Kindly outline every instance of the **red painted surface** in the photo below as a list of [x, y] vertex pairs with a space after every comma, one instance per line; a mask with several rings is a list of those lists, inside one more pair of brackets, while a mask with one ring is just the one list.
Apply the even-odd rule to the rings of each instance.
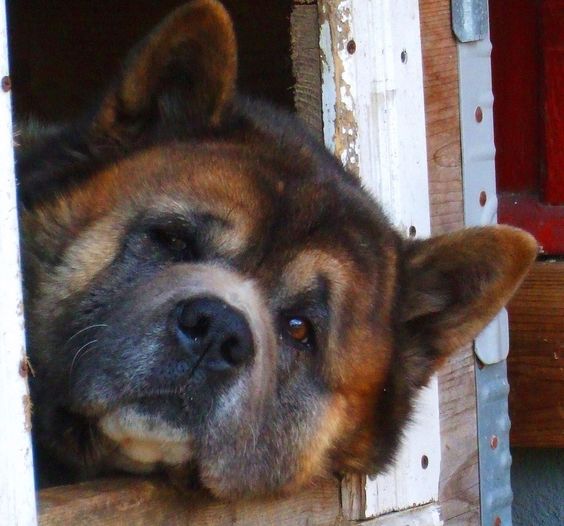
[[532, 190], [536, 188], [539, 173], [541, 157], [541, 82], [542, 60], [539, 43], [540, 35], [538, 2], [529, 0], [512, 0], [509, 7], [507, 0], [490, 0], [491, 38], [493, 46], [492, 53], [492, 63], [494, 102], [494, 131], [495, 135], [497, 184], [499, 191], [514, 191]]
[[546, 149], [546, 178], [544, 182], [544, 202], [555, 205], [564, 205], [564, 0], [543, 0], [541, 16], [542, 24], [542, 38], [541, 42], [543, 53], [544, 79], [544, 106]]
[[535, 236], [539, 243], [543, 254], [564, 254], [564, 207], [546, 205], [540, 202], [535, 194], [525, 192], [519, 193], [512, 193], [506, 192], [498, 195], [498, 217], [500, 222], [508, 223], [526, 230]]
[[524, 228], [535, 235], [545, 253], [564, 255], [564, 0], [490, 0], [491, 37], [493, 45], [492, 60], [494, 101], [494, 128], [497, 153], [496, 158], [497, 185], [499, 193], [499, 221]]

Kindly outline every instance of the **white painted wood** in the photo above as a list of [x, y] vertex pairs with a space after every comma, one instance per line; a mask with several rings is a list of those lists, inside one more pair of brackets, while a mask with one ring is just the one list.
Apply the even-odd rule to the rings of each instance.
[[439, 507], [435, 504], [429, 504], [429, 505], [418, 507], [384, 516], [361, 523], [365, 526], [440, 526], [444, 524], [440, 517], [440, 512]]
[[[369, 479], [366, 486], [366, 516], [369, 517], [424, 504], [437, 501], [440, 473], [440, 437], [438, 392], [437, 379], [433, 378], [430, 385], [420, 396], [415, 408], [414, 420], [407, 430], [403, 448], [401, 449], [396, 463], [388, 473]], [[427, 469], [423, 468], [422, 459], [424, 455], [428, 461]]]
[[[366, 186], [383, 205], [386, 212], [399, 229], [408, 235], [413, 226], [418, 237], [430, 236], [430, 220], [422, 62], [418, 0], [320, 0], [323, 101], [325, 141], [349, 170], [359, 174]], [[422, 504], [437, 501], [440, 470], [440, 436], [438, 390], [435, 378], [421, 396], [417, 406], [414, 423], [409, 428], [397, 463], [387, 474], [368, 481], [366, 487], [366, 517], [372, 517]], [[430, 459], [428, 469], [421, 469], [421, 459], [424, 454]], [[350, 43], [353, 39], [356, 45], [354, 53]]]
[[[36, 525], [36, 517], [30, 432], [30, 401], [26, 381], [19, 373], [20, 365], [25, 358], [23, 315], [16, 202], [12, 140], [11, 106], [9, 93], [0, 92], [0, 172], [2, 179], [0, 190], [0, 398], [0, 524], [14, 526]], [[8, 64], [5, 3], [0, 1], [0, 77], [8, 74]]]

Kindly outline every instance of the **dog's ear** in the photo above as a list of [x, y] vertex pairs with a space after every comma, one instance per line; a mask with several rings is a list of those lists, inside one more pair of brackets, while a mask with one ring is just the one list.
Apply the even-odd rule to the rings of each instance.
[[94, 115], [74, 125], [57, 128], [37, 134], [27, 131], [19, 141], [21, 145], [16, 151], [20, 200], [28, 208], [47, 201], [87, 180], [98, 168], [138, 146], [143, 146], [162, 139], [176, 139], [200, 133], [208, 133], [220, 127], [230, 108], [235, 90], [237, 67], [236, 41], [231, 20], [223, 6], [217, 0], [193, 0], [172, 13], [132, 52], [121, 75], [103, 99]]
[[215, 0], [194, 0], [179, 8], [162, 21], [130, 54], [122, 74], [102, 102], [93, 124], [95, 135], [100, 134], [122, 143], [137, 139], [139, 135], [148, 132], [158, 135], [161, 130], [174, 134], [175, 130], [183, 134], [219, 126], [234, 96], [237, 71], [237, 58], [236, 41], [231, 18], [221, 4]]
[[401, 322], [408, 334], [418, 339], [431, 355], [431, 362], [435, 368], [451, 353], [474, 339], [477, 335], [509, 300], [519, 286], [537, 255], [537, 244], [532, 236], [515, 228], [502, 226], [469, 229], [421, 241], [407, 242], [404, 250], [403, 287], [401, 314]]

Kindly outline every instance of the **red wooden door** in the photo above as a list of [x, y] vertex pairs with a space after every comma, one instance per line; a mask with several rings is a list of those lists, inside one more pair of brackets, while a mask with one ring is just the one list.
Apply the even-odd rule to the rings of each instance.
[[564, 255], [564, 0], [490, 0], [491, 37], [493, 45], [492, 60], [493, 78], [497, 184], [499, 197], [499, 221], [521, 227], [535, 235], [544, 253]]

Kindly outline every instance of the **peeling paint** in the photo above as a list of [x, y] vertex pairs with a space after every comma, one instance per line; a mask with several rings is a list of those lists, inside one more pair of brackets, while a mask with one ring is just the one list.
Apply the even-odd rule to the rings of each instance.
[[30, 432], [32, 428], [32, 404], [31, 397], [27, 394], [22, 397], [25, 419], [24, 424], [24, 428], [26, 432]]
[[[327, 0], [320, 2], [320, 15], [322, 30], [329, 34], [321, 39], [322, 54], [325, 71], [324, 79], [327, 83], [328, 73], [332, 73], [332, 79], [335, 98], [333, 102], [333, 115], [325, 111], [325, 118], [333, 116], [335, 124], [332, 139], [334, 153], [348, 170], [359, 176], [359, 163], [358, 126], [355, 116], [355, 98], [352, 70], [354, 58], [347, 50], [347, 44], [353, 37], [352, 18], [352, 0]], [[324, 96], [329, 97], [324, 86]], [[326, 143], [328, 138], [326, 134]]]
[[[411, 0], [318, 0], [321, 29], [320, 43], [322, 50], [322, 92], [325, 142], [349, 171], [359, 175], [365, 187], [377, 197], [388, 216], [407, 236], [410, 228], [415, 229], [419, 238], [430, 234], [429, 207], [422, 61], [418, 2]], [[440, 471], [440, 434], [437, 384], [435, 380], [417, 403], [417, 420], [407, 431], [405, 443], [392, 470], [386, 474], [353, 486], [347, 485], [343, 494], [352, 494], [364, 503], [346, 519], [351, 520], [365, 519], [437, 500]], [[420, 459], [423, 452], [436, 460], [425, 470], [413, 470], [413, 459]], [[401, 50], [409, 50], [409, 61], [401, 60]]]

